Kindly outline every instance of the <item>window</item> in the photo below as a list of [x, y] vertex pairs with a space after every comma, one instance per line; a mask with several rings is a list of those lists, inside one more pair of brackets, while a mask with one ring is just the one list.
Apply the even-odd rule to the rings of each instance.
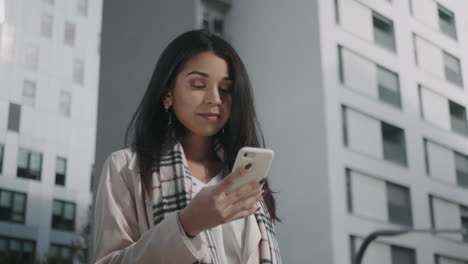
[[390, 71], [382, 67], [378, 66], [377, 67], [378, 91], [379, 95], [379, 99], [384, 102], [388, 103], [401, 109], [401, 104], [399, 84], [399, 78], [397, 74]]
[[70, 46], [74, 46], [75, 43], [76, 25], [69, 22], [65, 22], [65, 26], [64, 41], [65, 44]]
[[14, 55], [14, 50], [15, 44], [14, 39], [15, 31], [13, 26], [5, 23], [4, 22], [1, 26], [0, 31], [0, 57], [1, 59], [6, 61], [10, 61], [13, 59]]
[[0, 144], [0, 173], [2, 173], [3, 166], [4, 146], [3, 144]]
[[455, 17], [453, 12], [444, 7], [439, 4], [438, 5], [439, 26], [440, 31], [446, 35], [456, 40], [457, 39], [457, 35], [455, 23]]
[[356, 53], [346, 48], [340, 46], [338, 47], [339, 69], [339, 74], [340, 82], [347, 88], [349, 88], [361, 94], [368, 96], [386, 103], [397, 108], [401, 108], [401, 103], [399, 81], [399, 76], [395, 73]]
[[71, 93], [67, 91], [62, 91], [60, 92], [59, 103], [59, 113], [64, 116], [69, 117], [71, 113]]
[[435, 264], [468, 264], [468, 261], [466, 261], [449, 257], [436, 254], [435, 257]]
[[455, 158], [456, 173], [457, 177], [457, 181], [458, 185], [468, 188], [468, 156], [466, 156], [456, 152], [454, 152]]
[[0, 220], [12, 222], [17, 223], [25, 223], [26, 199], [26, 194], [7, 190], [0, 189]]
[[[404, 264], [416, 264], [416, 257], [415, 250], [413, 249], [390, 244], [384, 243], [378, 241], [370, 244], [366, 252], [363, 263], [379, 263]], [[352, 259], [354, 259], [363, 241], [360, 237], [351, 236], [350, 242], [351, 252]], [[353, 261], [350, 262], [353, 263]]]
[[73, 72], [73, 79], [74, 83], [81, 84], [83, 84], [85, 76], [84, 77], [85, 72], [85, 68], [84, 61], [79, 59], [75, 59], [74, 63]]
[[83, 16], [86, 17], [88, 12], [88, 0], [78, 0], [78, 13]]
[[416, 264], [416, 258], [415, 251], [412, 249], [396, 246], [392, 245], [391, 248], [392, 264]]
[[72, 264], [73, 262], [72, 247], [70, 246], [63, 245], [52, 243], [51, 244], [49, 250], [49, 255], [52, 260], [58, 262], [56, 263], [65, 264]]
[[463, 83], [461, 69], [460, 60], [452, 55], [446, 52], [443, 52], [443, 56], [445, 75], [446, 80], [458, 86], [463, 87]]
[[53, 16], [48, 14], [42, 14], [41, 25], [41, 30], [40, 28], [41, 34], [41, 36], [48, 38], [51, 38], [53, 33]]
[[224, 30], [224, 11], [219, 6], [215, 5], [212, 4], [207, 1], [203, 1], [203, 14], [201, 24], [200, 26], [205, 29], [222, 35]]
[[412, 226], [412, 214], [410, 196], [410, 192], [408, 188], [391, 183], [387, 182], [386, 186], [388, 206], [388, 213], [390, 222], [407, 226]]
[[34, 241], [15, 238], [0, 236], [0, 258], [2, 261], [2, 263], [16, 263], [33, 264], [35, 259], [35, 248], [36, 246]]
[[214, 32], [222, 35], [223, 33], [223, 20], [219, 19], [214, 19], [213, 24], [213, 30]]
[[453, 131], [468, 137], [468, 127], [466, 111], [465, 107], [454, 102], [450, 101], [449, 102], [450, 117], [451, 123], [451, 127]]
[[71, 202], [67, 202], [58, 200], [54, 200], [53, 205], [52, 228], [54, 229], [68, 231], [74, 231], [75, 227], [75, 204]]
[[[430, 195], [429, 199], [431, 223], [433, 229], [457, 229], [468, 228], [468, 208], [464, 206], [448, 200]], [[436, 236], [445, 238], [456, 241], [463, 241], [468, 242], [468, 236], [464, 235], [460, 233], [440, 233]]]
[[11, 103], [9, 105], [8, 130], [16, 132], [19, 132], [20, 126], [21, 106], [17, 104]]
[[377, 13], [373, 11], [373, 16], [374, 38], [374, 42], [380, 46], [385, 48], [394, 52], [396, 51], [395, 42], [394, 27], [392, 21]]
[[[461, 212], [461, 224], [463, 229], [468, 230], [468, 208], [463, 206], [460, 208]], [[466, 233], [464, 233], [463, 236], [463, 241], [468, 243], [468, 234]]]
[[35, 103], [36, 91], [36, 83], [28, 80], [25, 80], [23, 84], [23, 89], [22, 93], [23, 97], [23, 105], [34, 107]]
[[352, 207], [353, 202], [352, 195], [353, 195], [353, 191], [352, 181], [351, 177], [352, 177], [350, 169], [346, 169], [345, 173], [346, 175], [346, 188], [347, 202], [347, 206], [348, 212], [353, 212], [353, 205]]
[[41, 180], [42, 160], [42, 154], [38, 152], [33, 151], [20, 148], [18, 155], [18, 161], [17, 176], [23, 178], [31, 179], [36, 180]]
[[402, 129], [384, 122], [382, 122], [381, 125], [383, 144], [383, 155], [385, 160], [391, 161], [399, 164], [405, 166], [407, 166], [405, 139], [404, 130]]
[[66, 172], [67, 165], [67, 161], [66, 159], [61, 157], [57, 157], [56, 160], [56, 171], [55, 184], [65, 186]]
[[31, 44], [26, 47], [25, 58], [25, 67], [27, 70], [34, 71], [34, 72], [38, 70], [39, 50], [39, 47], [35, 45]]

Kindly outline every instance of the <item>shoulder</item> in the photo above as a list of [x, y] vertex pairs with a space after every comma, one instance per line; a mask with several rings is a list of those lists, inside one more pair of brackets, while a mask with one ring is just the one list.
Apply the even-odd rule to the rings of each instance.
[[118, 170], [129, 168], [130, 170], [135, 164], [136, 166], [136, 153], [130, 148], [124, 148], [126, 149], [121, 149], [113, 152], [108, 156], [104, 164], [105, 164], [104, 167], [109, 166], [111, 166]]

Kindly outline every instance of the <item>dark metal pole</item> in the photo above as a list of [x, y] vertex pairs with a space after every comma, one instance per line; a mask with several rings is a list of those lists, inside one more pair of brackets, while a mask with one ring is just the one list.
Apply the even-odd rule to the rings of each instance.
[[399, 230], [377, 230], [369, 234], [363, 241], [353, 261], [353, 264], [361, 264], [364, 254], [371, 242], [380, 236], [396, 236], [408, 233], [434, 233], [432, 234], [439, 233], [459, 233], [463, 234], [467, 233], [467, 229], [401, 229]]

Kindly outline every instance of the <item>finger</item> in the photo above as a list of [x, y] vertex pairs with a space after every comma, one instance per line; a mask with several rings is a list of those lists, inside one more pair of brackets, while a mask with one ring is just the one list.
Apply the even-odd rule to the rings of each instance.
[[247, 171], [251, 168], [252, 164], [250, 163], [249, 163], [245, 166], [239, 167], [230, 174], [224, 178], [222, 182], [219, 184], [220, 190], [226, 190], [231, 186], [240, 178], [247, 173]]
[[228, 222], [237, 220], [243, 218], [244, 218], [257, 212], [260, 208], [260, 206], [255, 203], [250, 209], [241, 211], [237, 213], [232, 216], [227, 220]]
[[226, 210], [227, 219], [232, 219], [233, 217], [237, 217], [243, 211], [251, 211], [256, 205], [258, 200], [260, 200], [264, 191], [260, 189], [256, 194], [251, 196], [248, 198], [242, 200], [232, 205], [227, 207]]
[[256, 180], [254, 180], [240, 187], [232, 192], [228, 194], [225, 200], [226, 204], [234, 204], [240, 201], [250, 197], [254, 195], [258, 195], [261, 191], [262, 193], [263, 184], [260, 184], [260, 182]]

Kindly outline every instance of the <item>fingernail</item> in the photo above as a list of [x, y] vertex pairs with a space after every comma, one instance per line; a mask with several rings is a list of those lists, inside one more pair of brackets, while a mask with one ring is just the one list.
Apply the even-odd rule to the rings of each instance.
[[264, 184], [266, 182], [266, 178], [262, 178], [259, 182], [259, 184]]
[[251, 168], [252, 164], [250, 163], [248, 163], [245, 167], [245, 169], [247, 169]]
[[260, 208], [259, 206], [256, 210], [257, 213], [260, 209]]

